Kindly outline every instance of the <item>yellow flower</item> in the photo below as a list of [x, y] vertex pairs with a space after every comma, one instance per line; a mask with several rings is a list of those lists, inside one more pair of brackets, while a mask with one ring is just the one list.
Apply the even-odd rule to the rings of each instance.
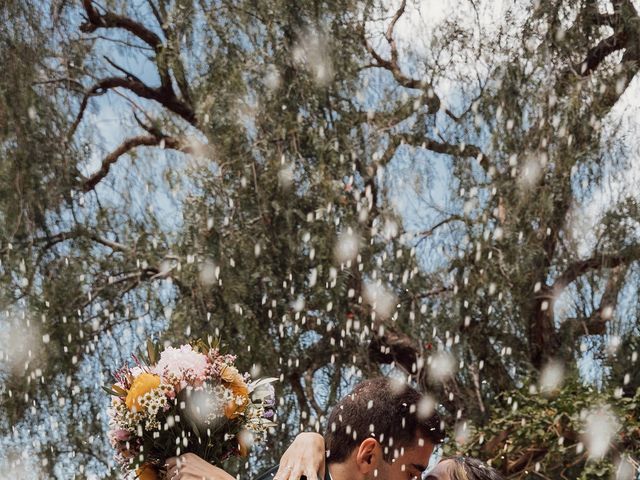
[[156, 375], [148, 373], [142, 373], [135, 378], [127, 395], [125, 402], [129, 410], [141, 411], [141, 406], [139, 402], [140, 397], [144, 396], [148, 392], [160, 386], [160, 377]]
[[142, 466], [136, 469], [136, 475], [139, 480], [159, 480], [159, 476], [158, 473], [154, 467], [148, 464], [143, 464]]

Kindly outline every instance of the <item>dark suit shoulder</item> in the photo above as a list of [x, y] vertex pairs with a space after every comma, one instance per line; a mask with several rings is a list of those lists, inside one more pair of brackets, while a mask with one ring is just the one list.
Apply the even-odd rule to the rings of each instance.
[[265, 472], [259, 476], [254, 479], [256, 480], [272, 480], [275, 475], [278, 471], [279, 465], [276, 465]]

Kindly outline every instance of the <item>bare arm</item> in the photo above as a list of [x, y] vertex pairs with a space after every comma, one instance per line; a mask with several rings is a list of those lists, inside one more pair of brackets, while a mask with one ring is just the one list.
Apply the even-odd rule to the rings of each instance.
[[168, 469], [166, 478], [172, 480], [237, 480], [233, 476], [220, 468], [212, 465], [195, 454], [189, 453], [177, 457], [173, 457], [167, 460], [167, 465]]

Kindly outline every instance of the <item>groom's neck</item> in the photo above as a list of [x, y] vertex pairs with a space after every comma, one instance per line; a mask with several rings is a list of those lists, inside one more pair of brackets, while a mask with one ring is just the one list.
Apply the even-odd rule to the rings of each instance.
[[360, 480], [360, 475], [358, 471], [348, 462], [342, 463], [332, 463], [327, 466], [330, 475], [332, 480]]

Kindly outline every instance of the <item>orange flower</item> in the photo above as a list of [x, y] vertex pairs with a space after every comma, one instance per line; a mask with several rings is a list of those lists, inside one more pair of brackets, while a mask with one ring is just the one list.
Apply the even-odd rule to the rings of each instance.
[[139, 480], [159, 480], [159, 475], [156, 469], [151, 465], [147, 464], [143, 464], [142, 466], [136, 469], [136, 475]]
[[140, 397], [160, 386], [160, 377], [156, 375], [148, 373], [142, 373], [135, 378], [127, 395], [125, 402], [129, 410], [141, 411], [142, 408], [139, 402]]
[[[225, 406], [225, 416], [230, 419], [235, 419], [239, 415], [245, 410], [247, 406], [249, 401], [248, 394], [248, 388], [245, 383], [244, 385], [232, 385], [229, 387], [232, 391], [236, 397]], [[239, 401], [237, 397], [242, 397]]]
[[248, 397], [249, 393], [249, 389], [247, 385], [241, 377], [240, 377], [230, 384], [229, 387], [236, 396]]
[[229, 419], [235, 419], [246, 409], [248, 401], [244, 400], [239, 404], [234, 400], [229, 402], [228, 402], [224, 409], [225, 416]]
[[234, 366], [226, 366], [221, 373], [222, 380], [224, 381], [226, 387], [230, 389], [236, 397], [241, 397], [242, 402], [238, 403], [235, 399], [229, 402], [225, 407], [225, 416], [230, 419], [234, 419], [245, 410], [248, 404], [249, 389], [242, 376]]
[[[247, 385], [243, 382], [229, 385], [229, 387], [234, 394], [236, 398], [228, 403], [225, 407], [225, 416], [230, 419], [234, 419], [246, 409], [249, 400], [248, 395], [249, 391]], [[240, 400], [237, 398], [240, 397]]]
[[238, 371], [235, 367], [229, 366], [224, 369], [221, 374], [222, 379], [233, 392], [237, 395], [248, 396], [248, 387], [245, 382], [243, 377]]
[[234, 366], [229, 366], [229, 365], [224, 367], [221, 373], [222, 380], [226, 382], [231, 383], [239, 376], [241, 377], [241, 376], [238, 371]]

